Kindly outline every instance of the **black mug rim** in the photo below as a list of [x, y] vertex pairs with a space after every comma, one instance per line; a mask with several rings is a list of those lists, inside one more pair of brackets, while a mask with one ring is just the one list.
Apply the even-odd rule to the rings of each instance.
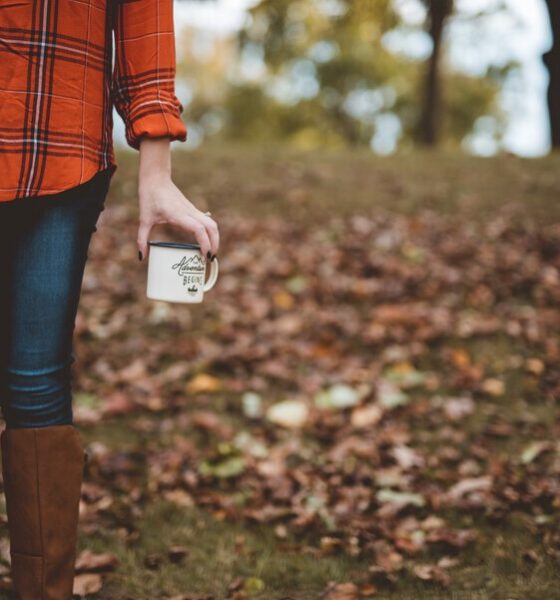
[[186, 243], [167, 241], [158, 241], [150, 240], [147, 245], [152, 245], [154, 246], [176, 248], [181, 249], [193, 249], [200, 250], [200, 245], [193, 243]]

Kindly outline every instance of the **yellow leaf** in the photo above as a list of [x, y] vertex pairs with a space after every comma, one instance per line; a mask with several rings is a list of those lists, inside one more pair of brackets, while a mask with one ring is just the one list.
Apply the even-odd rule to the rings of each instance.
[[281, 309], [287, 310], [292, 308], [295, 302], [294, 297], [286, 291], [281, 291], [274, 294], [273, 299], [275, 306]]
[[460, 369], [465, 369], [471, 365], [471, 359], [467, 351], [463, 349], [458, 348], [454, 348], [451, 352], [451, 359], [454, 366]]
[[543, 373], [545, 369], [545, 365], [544, 365], [543, 361], [537, 358], [530, 358], [526, 360], [526, 370], [531, 373], [535, 375], [539, 375]]
[[495, 378], [489, 378], [483, 382], [482, 389], [487, 393], [492, 396], [502, 396], [505, 392], [505, 386], [504, 382]]
[[219, 379], [209, 375], [201, 373], [197, 375], [192, 379], [189, 382], [187, 386], [187, 391], [190, 393], [194, 393], [215, 392], [221, 390], [221, 383]]

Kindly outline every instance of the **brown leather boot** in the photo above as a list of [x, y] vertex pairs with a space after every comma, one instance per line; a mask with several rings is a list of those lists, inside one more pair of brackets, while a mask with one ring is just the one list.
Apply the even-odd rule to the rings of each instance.
[[0, 435], [0, 443], [2, 454], [2, 467], [10, 543], [12, 577], [17, 597], [21, 600], [71, 600], [75, 567], [79, 504], [86, 456], [77, 429], [71, 424], [34, 428], [18, 428], [4, 429]]

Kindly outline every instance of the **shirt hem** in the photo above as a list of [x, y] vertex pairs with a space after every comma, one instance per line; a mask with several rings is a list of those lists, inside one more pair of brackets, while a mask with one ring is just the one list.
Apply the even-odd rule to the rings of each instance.
[[103, 171], [107, 171], [109, 184], [118, 167], [118, 163], [110, 158], [108, 166], [96, 169], [82, 181], [61, 187], [54, 190], [49, 190], [45, 193], [43, 189], [39, 194], [19, 197], [11, 196], [2, 196], [0, 193], [0, 204], [8, 202], [18, 202], [26, 199], [35, 198], [45, 200], [59, 196], [61, 194], [68, 193], [80, 186], [86, 184]]

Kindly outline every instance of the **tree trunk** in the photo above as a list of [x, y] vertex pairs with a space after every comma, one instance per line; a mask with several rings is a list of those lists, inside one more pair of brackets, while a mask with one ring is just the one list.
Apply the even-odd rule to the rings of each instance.
[[440, 70], [441, 62], [442, 39], [446, 20], [453, 10], [453, 0], [426, 0], [428, 11], [428, 32], [432, 41], [433, 49], [428, 62], [427, 71], [424, 87], [424, 94], [419, 132], [420, 142], [427, 146], [434, 146], [439, 142], [442, 107]]
[[549, 75], [549, 83], [547, 96], [552, 148], [560, 148], [560, 3], [556, 0], [545, 0], [549, 12], [553, 41], [551, 49], [543, 55], [543, 60]]

